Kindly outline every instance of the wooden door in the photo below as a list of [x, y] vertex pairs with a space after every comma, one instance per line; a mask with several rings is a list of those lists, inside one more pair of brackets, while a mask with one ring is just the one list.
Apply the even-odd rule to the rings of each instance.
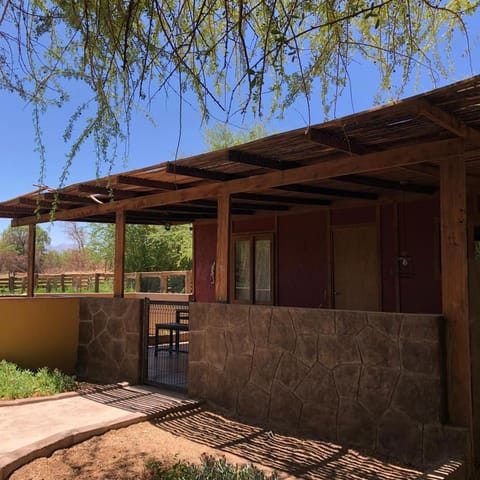
[[373, 311], [379, 310], [380, 306], [380, 284], [379, 251], [376, 225], [363, 225], [361, 226], [351, 226], [335, 228], [333, 232], [333, 295], [335, 308], [342, 309]]

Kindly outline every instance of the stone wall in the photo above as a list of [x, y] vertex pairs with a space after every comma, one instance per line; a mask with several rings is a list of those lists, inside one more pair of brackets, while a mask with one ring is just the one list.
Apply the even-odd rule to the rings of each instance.
[[89, 298], [80, 298], [79, 343], [77, 365], [77, 374], [80, 378], [92, 381], [106, 383], [124, 381], [134, 384], [141, 382], [142, 336], [142, 309], [143, 301], [139, 299], [101, 298]]
[[445, 419], [444, 365], [441, 316], [416, 315], [237, 305], [190, 303], [190, 318], [189, 394], [200, 396], [242, 418], [265, 425], [269, 428], [328, 440], [395, 457], [411, 465], [431, 465], [448, 453], [461, 455], [465, 442], [464, 430], [442, 426]]

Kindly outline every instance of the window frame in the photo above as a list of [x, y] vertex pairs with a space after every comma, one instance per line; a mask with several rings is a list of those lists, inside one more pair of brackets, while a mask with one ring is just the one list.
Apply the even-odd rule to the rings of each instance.
[[[274, 281], [275, 277], [275, 250], [274, 233], [270, 232], [264, 232], [262, 233], [248, 233], [232, 234], [231, 241], [231, 249], [230, 296], [230, 303], [252, 305], [275, 305], [275, 285]], [[268, 240], [270, 243], [270, 301], [255, 301], [255, 292], [256, 288], [255, 275], [255, 246], [257, 240]], [[243, 241], [249, 241], [249, 261], [250, 265], [249, 280], [249, 291], [248, 300], [236, 299], [236, 241]]]

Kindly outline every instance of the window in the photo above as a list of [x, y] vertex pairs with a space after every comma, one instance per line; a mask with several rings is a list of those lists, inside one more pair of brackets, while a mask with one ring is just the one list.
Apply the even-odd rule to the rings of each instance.
[[273, 234], [259, 234], [257, 235], [245, 235], [233, 237], [233, 263], [234, 267], [233, 296], [233, 301], [239, 303], [269, 304], [273, 304]]

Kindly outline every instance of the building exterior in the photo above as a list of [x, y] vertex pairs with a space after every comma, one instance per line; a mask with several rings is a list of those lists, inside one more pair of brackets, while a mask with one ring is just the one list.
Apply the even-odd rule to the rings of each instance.
[[124, 227], [126, 223], [194, 223], [194, 301], [190, 308], [189, 391], [241, 416], [282, 429], [317, 436], [385, 454], [399, 454], [406, 463], [430, 465], [447, 455], [464, 458], [472, 475], [480, 459], [479, 296], [480, 187], [480, 76], [389, 105], [304, 129], [282, 133], [239, 146], [67, 187], [56, 193], [40, 191], [0, 203], [0, 215], [13, 218], [13, 225], [30, 225], [32, 246], [36, 223], [49, 221], [52, 202], [57, 201], [56, 220], [109, 221], [117, 224], [115, 297], [123, 296]]

